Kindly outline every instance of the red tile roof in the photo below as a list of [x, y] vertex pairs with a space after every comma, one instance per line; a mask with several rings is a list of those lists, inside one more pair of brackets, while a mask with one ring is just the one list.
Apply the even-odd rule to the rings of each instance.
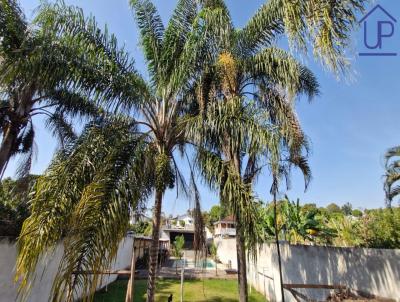
[[218, 221], [213, 224], [224, 223], [235, 223], [235, 219], [233, 215], [228, 215], [230, 216], [226, 216], [225, 218]]

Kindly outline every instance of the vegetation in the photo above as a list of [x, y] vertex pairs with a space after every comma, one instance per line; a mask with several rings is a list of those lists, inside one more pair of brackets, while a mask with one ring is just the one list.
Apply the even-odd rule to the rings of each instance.
[[152, 233], [152, 223], [149, 221], [140, 221], [130, 226], [130, 231], [131, 231], [136, 235], [150, 236]]
[[29, 198], [28, 193], [33, 186], [37, 178], [35, 175], [30, 175], [24, 179], [20, 179], [16, 181], [9, 178], [2, 180], [0, 184], [0, 236], [4, 236], [16, 238], [20, 233], [23, 223], [30, 213], [28, 202]]
[[[195, 148], [195, 167], [190, 164], [190, 183], [196, 207], [194, 214], [196, 223], [195, 247], [202, 249], [204, 241], [203, 227], [194, 168], [198, 169], [211, 188], [219, 191], [223, 207], [236, 218], [239, 277], [239, 301], [248, 302], [246, 267], [246, 247], [251, 254], [262, 239], [259, 235], [259, 201], [254, 197], [253, 186], [263, 167], [268, 167], [273, 175], [272, 191], [275, 197], [282, 179], [287, 179], [293, 166], [301, 169], [307, 186], [311, 176], [307, 161], [308, 143], [295, 113], [295, 100], [304, 94], [311, 100], [318, 92], [318, 83], [312, 72], [288, 51], [277, 47], [280, 38], [285, 36], [293, 53], [312, 51], [315, 57], [336, 73], [346, 70], [347, 62], [344, 55], [349, 33], [357, 22], [355, 15], [363, 8], [364, 0], [355, 0], [344, 3], [324, 0], [267, 1], [242, 29], [236, 29], [225, 4], [220, 0], [179, 0], [168, 24], [164, 26], [156, 8], [150, 0], [131, 0], [147, 65], [148, 82], [140, 75], [126, 51], [118, 45], [116, 37], [98, 27], [94, 17], [85, 17], [82, 10], [61, 3], [43, 4], [33, 25], [28, 27], [16, 2], [11, 0], [1, 0], [0, 21], [0, 95], [2, 102], [0, 117], [3, 139], [0, 149], [0, 176], [11, 157], [20, 152], [28, 155], [20, 175], [27, 175], [33, 152], [33, 114], [44, 114], [62, 140], [61, 148], [44, 174], [35, 184], [30, 216], [24, 223], [19, 241], [20, 251], [17, 266], [17, 277], [22, 279], [21, 287], [25, 287], [41, 255], [64, 238], [64, 255], [54, 283], [52, 301], [72, 300], [79, 286], [86, 294], [85, 299], [91, 299], [100, 277], [72, 273], [83, 270], [102, 270], [109, 266], [116, 254], [119, 243], [129, 227], [130, 212], [140, 212], [149, 196], [154, 193], [154, 204], [147, 301], [154, 302], [158, 243], [163, 197], [167, 188], [179, 187], [188, 192], [188, 187], [175, 161], [176, 152], [188, 159], [187, 147]], [[286, 214], [291, 220], [284, 224], [293, 240], [309, 240], [315, 231], [322, 234], [323, 230], [315, 214], [303, 213], [298, 205], [290, 204]], [[69, 119], [79, 116], [93, 118], [79, 137], [74, 136]]]
[[[206, 280], [185, 280], [184, 285], [184, 301], [199, 302], [207, 301], [212, 302], [218, 302], [222, 301], [229, 302], [233, 302], [238, 301], [237, 288], [237, 282], [233, 280], [205, 279]], [[96, 293], [94, 301], [97, 302], [123, 302], [125, 298], [125, 294], [127, 283], [126, 281], [116, 281], [107, 287], [107, 291], [102, 290], [102, 291]], [[180, 301], [180, 280], [162, 279], [164, 280], [157, 280], [157, 290], [155, 296], [155, 302], [166, 302], [170, 294], [173, 294], [173, 301]], [[135, 302], [142, 302], [146, 301], [146, 296], [147, 284], [145, 280], [135, 280]], [[265, 298], [253, 289], [249, 297], [249, 302], [264, 302]]]
[[209, 228], [210, 232], [214, 230], [214, 223], [224, 218], [228, 215], [228, 211], [226, 209], [223, 205], [216, 205], [212, 206], [209, 212], [202, 213], [204, 214], [204, 221], [205, 225]]
[[[183, 248], [185, 243], [184, 236], [182, 235], [176, 237], [173, 243], [172, 254], [172, 256], [180, 260], [179, 263], [181, 263], [183, 254]], [[178, 276], [178, 261], [175, 261], [176, 273]], [[184, 266], [184, 264], [181, 265]]]
[[388, 150], [385, 155], [386, 163], [385, 168], [386, 166], [386, 173], [385, 178], [384, 189], [386, 193], [387, 204], [390, 206], [394, 198], [398, 197], [400, 194], [400, 158], [399, 160], [400, 154], [400, 146], [396, 146]]
[[[324, 245], [357, 247], [380, 248], [400, 248], [400, 207], [365, 210], [364, 212], [357, 210], [356, 215], [345, 213], [349, 212], [344, 208], [339, 212], [331, 212], [325, 208], [310, 208], [308, 204], [301, 206], [298, 201], [295, 203], [286, 199], [277, 203], [277, 227], [280, 240], [286, 240], [292, 244], [307, 244], [312, 243]], [[273, 205], [269, 204], [264, 208], [260, 209], [263, 214], [263, 233], [266, 241], [272, 241], [275, 235]]]
[[210, 254], [215, 263], [215, 269], [216, 277], [218, 274], [218, 270], [217, 266], [218, 260], [218, 249], [217, 245], [213, 242], [210, 247]]
[[360, 222], [360, 227], [358, 229], [359, 235], [362, 239], [361, 246], [375, 248], [400, 248], [400, 206], [391, 208], [372, 210], [366, 210], [365, 213]]
[[[187, 187], [174, 158], [174, 153], [177, 148], [184, 154], [186, 139], [184, 129], [185, 116], [191, 108], [185, 95], [192, 78], [201, 71], [199, 63], [203, 62], [208, 39], [203, 35], [202, 21], [196, 17], [197, 5], [195, 1], [180, 1], [165, 30], [154, 4], [145, 0], [131, 2], [141, 34], [143, 50], [148, 63], [148, 70], [151, 79], [149, 83], [145, 82], [135, 69], [124, 50], [118, 48], [115, 37], [99, 29], [93, 17], [85, 17], [80, 9], [60, 3], [44, 5], [37, 18], [39, 24], [44, 24], [48, 34], [78, 45], [83, 45], [82, 51], [88, 51], [82, 61], [105, 57], [105, 62], [97, 60], [97, 64], [108, 64], [123, 72], [125, 86], [102, 86], [102, 97], [110, 89], [117, 95], [118, 108], [124, 115], [118, 114], [101, 118], [86, 126], [81, 136], [72, 142], [57, 155], [48, 169], [38, 182], [32, 204], [32, 214], [25, 222], [19, 243], [21, 247], [17, 265], [18, 275], [22, 277], [24, 286], [42, 253], [51, 248], [64, 236], [65, 251], [60, 270], [56, 276], [53, 297], [55, 301], [61, 300], [64, 292], [68, 292], [67, 301], [72, 300], [77, 285], [88, 294], [87, 299], [91, 298], [94, 286], [99, 280], [99, 276], [71, 275], [76, 270], [96, 270], [107, 268], [116, 254], [117, 248], [127, 229], [130, 211], [140, 211], [150, 192], [154, 192], [155, 201], [149, 269], [148, 301], [153, 301], [155, 283], [162, 201], [165, 191], [178, 183], [184, 191]], [[111, 74], [100, 72], [96, 74], [100, 83], [109, 79]], [[133, 110], [141, 113], [142, 121], [126, 115]], [[140, 94], [140, 100], [131, 98], [131, 91]], [[198, 226], [199, 234], [203, 235], [202, 226]]]
[[[247, 289], [245, 240], [250, 251], [255, 249], [258, 242], [256, 202], [251, 188], [262, 167], [268, 165], [274, 177], [274, 194], [278, 189], [281, 178], [288, 177], [291, 166], [298, 166], [302, 171], [307, 183], [311, 174], [304, 155], [308, 145], [294, 111], [293, 100], [298, 96], [304, 94], [311, 98], [318, 93], [318, 83], [310, 70], [300, 64], [289, 52], [276, 47], [278, 39], [286, 32], [291, 49], [306, 51], [311, 44], [315, 56], [336, 72], [345, 68], [346, 62], [343, 55], [350, 31], [357, 22], [355, 15], [363, 6], [363, 1], [352, 1], [343, 6], [336, 2], [320, 1], [288, 1], [272, 0], [265, 3], [249, 21], [243, 29], [235, 29], [229, 13], [223, 1], [209, 1], [208, 6], [216, 8], [213, 29], [220, 38], [220, 45], [216, 62], [205, 71], [198, 85], [200, 92], [197, 98], [200, 102], [200, 114], [189, 123], [189, 133], [202, 148], [199, 153], [197, 162], [205, 178], [212, 188], [219, 190], [221, 201], [236, 218], [236, 236], [239, 271], [238, 275], [240, 298], [241, 302], [247, 301]], [[331, 31], [338, 33], [332, 36]]]
[[263, 229], [266, 236], [266, 240], [272, 240], [275, 236], [275, 225], [277, 226], [278, 233], [281, 238], [293, 244], [311, 242], [327, 244], [331, 243], [333, 238], [336, 237], [336, 233], [335, 229], [330, 228], [325, 224], [325, 220], [323, 216], [319, 214], [317, 209], [303, 209], [300, 205], [299, 200], [296, 202], [292, 202], [287, 199], [279, 202], [278, 207], [277, 223], [275, 224], [275, 217], [273, 204], [268, 205], [263, 212], [264, 217], [263, 220], [264, 224]]
[[326, 210], [329, 211], [327, 212], [331, 214], [335, 213], [339, 213], [341, 212], [341, 208], [336, 204], [334, 203], [329, 204], [326, 208]]
[[[106, 84], [110, 86], [120, 86], [126, 78], [116, 66], [113, 61], [106, 57], [104, 52], [102, 57], [90, 58], [75, 40], [64, 39], [48, 33], [42, 21], [29, 25], [16, 1], [12, 0], [0, 0], [0, 133], [2, 137], [0, 148], [0, 180], [3, 175], [9, 161], [13, 157], [20, 154], [23, 158], [17, 172], [20, 177], [24, 177], [28, 175], [35, 152], [35, 132], [32, 118], [39, 115], [44, 118], [46, 126], [58, 140], [61, 148], [70, 142], [75, 137], [72, 121], [77, 118], [96, 118], [102, 114], [103, 110], [99, 107], [101, 102], [94, 102], [94, 94], [99, 101], [104, 97], [111, 100], [116, 95], [110, 90], [98, 89]], [[106, 83], [96, 76], [100, 73], [106, 73], [110, 76]], [[138, 96], [133, 94], [134, 99]]]

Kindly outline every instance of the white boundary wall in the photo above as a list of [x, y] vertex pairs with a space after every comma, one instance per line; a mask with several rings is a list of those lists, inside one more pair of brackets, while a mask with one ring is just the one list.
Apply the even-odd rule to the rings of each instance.
[[[0, 302], [10, 302], [17, 301], [17, 294], [18, 284], [14, 283], [15, 268], [17, 253], [17, 248], [15, 242], [10, 242], [6, 239], [0, 239]], [[39, 302], [48, 301], [53, 283], [54, 277], [58, 269], [58, 266], [62, 256], [62, 245], [59, 245], [53, 253], [48, 254], [44, 257], [48, 263], [40, 262], [36, 271], [36, 277], [34, 281], [29, 295], [27, 301], [32, 302]], [[128, 237], [120, 243], [119, 252], [111, 270], [126, 269], [124, 268], [130, 267], [132, 251], [132, 237]], [[100, 287], [103, 287], [116, 280], [116, 275], [111, 275], [109, 276], [104, 276], [103, 281]]]
[[[289, 284], [336, 284], [345, 285], [353, 289], [371, 293], [375, 295], [400, 301], [400, 250], [324, 247], [320, 246], [292, 245], [283, 242], [280, 246], [282, 260], [283, 282]], [[250, 284], [266, 297], [270, 301], [281, 301], [278, 264], [275, 244], [264, 244], [259, 251], [256, 264], [248, 263], [248, 280]], [[236, 250], [235, 239], [220, 239], [216, 241], [219, 259], [226, 265], [230, 259], [233, 268], [237, 268], [236, 259]], [[296, 290], [315, 300], [325, 300], [330, 290], [298, 289]], [[285, 301], [296, 301], [291, 293], [285, 289]]]

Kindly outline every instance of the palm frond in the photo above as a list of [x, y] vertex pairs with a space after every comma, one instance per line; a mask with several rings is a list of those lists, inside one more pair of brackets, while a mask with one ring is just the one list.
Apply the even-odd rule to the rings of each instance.
[[168, 78], [170, 74], [174, 69], [179, 68], [177, 64], [192, 29], [193, 23], [197, 14], [197, 4], [196, 0], [179, 0], [163, 36], [163, 42], [161, 56], [162, 66], [159, 66], [159, 71], [162, 72], [162, 78], [163, 82], [168, 82]]
[[1, 0], [0, 3], [0, 63], [4, 55], [14, 57], [13, 52], [19, 49], [21, 45], [26, 38], [27, 24], [25, 17], [17, 1], [13, 0]]
[[69, 145], [75, 141], [77, 137], [73, 128], [73, 127], [62, 112], [56, 112], [46, 119], [45, 125], [52, 133], [57, 139], [59, 144], [60, 149], [64, 149], [66, 145]]
[[[55, 83], [53, 79], [61, 79], [65, 86], [80, 91], [103, 102], [108, 106], [117, 108], [128, 109], [139, 105], [148, 93], [147, 85], [134, 67], [134, 62], [123, 47], [119, 47], [116, 37], [108, 31], [106, 26], [102, 32], [93, 16], [86, 17], [81, 9], [73, 6], [67, 6], [61, 1], [54, 4], [43, 4], [34, 22], [43, 29], [40, 33], [41, 47], [37, 49], [37, 56], [32, 55], [32, 60], [38, 61], [34, 66], [46, 66], [42, 72], [44, 80], [48, 78], [49, 83]], [[50, 78], [49, 72], [54, 72]], [[50, 87], [58, 87], [53, 84]]]
[[391, 159], [396, 157], [400, 157], [400, 146], [395, 146], [386, 151], [385, 155], [386, 165], [388, 164]]
[[[55, 281], [53, 292], [55, 301], [65, 298], [63, 294], [79, 287], [90, 297], [99, 279], [79, 275], [73, 285], [69, 283], [75, 270], [85, 269], [94, 270], [107, 268], [125, 231], [129, 217], [129, 209], [134, 208], [150, 194], [151, 176], [142, 174], [154, 171], [154, 167], [146, 167], [152, 162], [145, 156], [149, 154], [145, 143], [140, 135], [136, 135], [131, 121], [118, 119], [114, 122], [99, 121], [88, 126], [74, 144], [67, 146], [65, 150], [59, 153], [43, 176], [37, 182], [31, 208], [32, 215], [25, 221], [19, 240], [20, 251], [17, 266], [18, 276], [22, 277], [22, 290], [29, 282], [41, 254], [52, 249], [63, 237], [65, 254]], [[84, 227], [79, 221], [88, 222]], [[109, 235], [109, 243], [103, 243]]]
[[356, 17], [358, 13], [362, 12], [368, 0], [358, 0], [344, 1], [336, 0], [332, 1], [328, 0], [319, 0], [313, 1], [303, 0], [297, 1], [271, 0], [264, 4], [251, 19], [239, 35], [242, 39], [242, 47], [245, 53], [255, 53], [260, 47], [268, 46], [282, 34], [286, 33], [292, 49], [299, 50], [306, 53], [310, 45], [313, 49], [314, 56], [326, 66], [336, 72], [345, 72], [348, 65], [346, 58], [345, 50], [349, 44], [351, 32], [358, 24]]
[[88, 95], [82, 94], [78, 91], [71, 91], [68, 89], [58, 89], [50, 93], [46, 101], [46, 106], [51, 106], [55, 108], [55, 111], [61, 111], [66, 114], [70, 117], [73, 118], [77, 117], [82, 118], [95, 118], [103, 114], [104, 110], [100, 106], [96, 105], [96, 101], [87, 97]]
[[385, 165], [386, 171], [384, 183], [384, 189], [386, 196], [386, 204], [390, 207], [392, 202], [394, 198], [400, 195], [399, 185], [395, 185], [400, 182], [400, 159], [399, 161], [400, 153], [400, 146], [396, 146], [391, 148], [386, 152], [385, 157]]
[[269, 85], [276, 84], [288, 90], [293, 96], [302, 93], [307, 94], [310, 99], [318, 94], [318, 83], [312, 72], [307, 68], [298, 63], [296, 59], [284, 50], [274, 47], [270, 47], [262, 50], [244, 60], [244, 65], [245, 71], [251, 73], [251, 78], [256, 81], [263, 79], [267, 81]]
[[283, 22], [280, 16], [279, 4], [278, 1], [268, 1], [263, 5], [262, 5], [249, 21], [243, 29], [239, 30], [238, 34], [239, 46], [243, 55], [247, 55], [255, 54], [260, 48], [272, 45], [284, 32]]
[[141, 35], [141, 42], [144, 54], [148, 64], [149, 71], [155, 80], [158, 80], [160, 76], [159, 73], [162, 68], [162, 50], [164, 30], [164, 26], [155, 6], [150, 0], [131, 0], [130, 3], [134, 11], [136, 19]]

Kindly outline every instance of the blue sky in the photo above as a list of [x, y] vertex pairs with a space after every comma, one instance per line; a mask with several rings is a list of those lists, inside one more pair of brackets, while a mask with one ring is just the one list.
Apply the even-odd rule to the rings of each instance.
[[[299, 117], [306, 133], [311, 140], [312, 150], [310, 162], [314, 178], [309, 188], [305, 193], [302, 177], [297, 171], [293, 173], [291, 190], [287, 192], [291, 199], [300, 198], [301, 203], [312, 202], [322, 206], [334, 202], [338, 204], [349, 202], [356, 208], [375, 208], [384, 206], [384, 196], [382, 185], [384, 171], [383, 164], [383, 156], [387, 148], [400, 144], [399, 118], [400, 108], [400, 86], [398, 72], [400, 68], [400, 57], [359, 57], [358, 52], [365, 50], [363, 43], [363, 34], [361, 30], [354, 35], [349, 54], [354, 72], [351, 78], [338, 80], [310, 58], [304, 60], [317, 76], [321, 86], [321, 95], [310, 104], [305, 101], [299, 102], [297, 108]], [[66, 0], [66, 3], [81, 6], [86, 13], [93, 13], [100, 24], [107, 23], [110, 31], [116, 34], [120, 43], [124, 43], [136, 61], [137, 68], [144, 72], [145, 65], [140, 49], [137, 31], [127, 0], [98, 0], [94, 1], [74, 0]], [[42, 121], [38, 118], [35, 122], [37, 134], [38, 156], [33, 168], [33, 173], [41, 173], [47, 166], [56, 147], [55, 141], [43, 126]], [[247, 1], [227, 0], [236, 26], [241, 27], [264, 1], [259, 0]], [[399, 21], [396, 26], [394, 36], [384, 41], [384, 50], [400, 51], [400, 1], [382, 0], [377, 2]], [[187, 201], [182, 197], [176, 198], [175, 192], [168, 192], [164, 205], [164, 211], [173, 214], [185, 212], [189, 206]], [[270, 175], [266, 174], [259, 178], [256, 190], [261, 199], [269, 200]], [[175, 0], [153, 0], [166, 23], [176, 2]], [[217, 196], [202, 186], [201, 188], [203, 209], [208, 209], [218, 202]], [[40, 0], [19, 0], [28, 18], [32, 17], [34, 8], [40, 4]], [[16, 161], [12, 161], [6, 171], [5, 176], [14, 176]], [[368, 22], [373, 25], [376, 20], [385, 18], [380, 11]], [[373, 29], [367, 34], [373, 38], [375, 33]]]

